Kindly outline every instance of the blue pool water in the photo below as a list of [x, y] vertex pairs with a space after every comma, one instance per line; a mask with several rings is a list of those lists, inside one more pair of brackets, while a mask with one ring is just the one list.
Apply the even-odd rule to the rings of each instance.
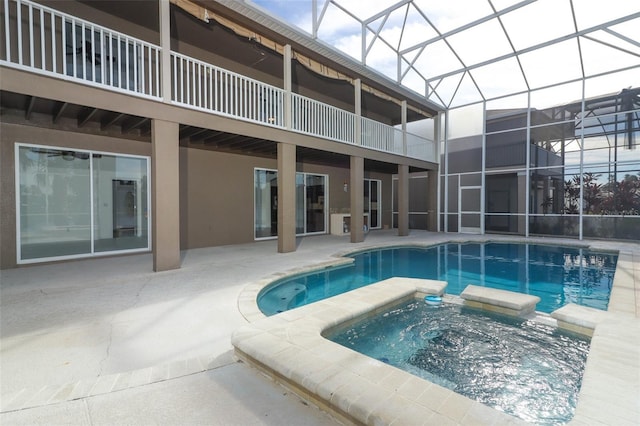
[[607, 309], [617, 258], [615, 254], [572, 247], [511, 243], [467, 243], [463, 244], [444, 244], [426, 248], [408, 247], [399, 247], [367, 251], [352, 255], [355, 261], [352, 265], [326, 269], [317, 272], [289, 277], [278, 281], [261, 292], [258, 297], [258, 306], [265, 315], [271, 315], [326, 298], [395, 276], [416, 278], [435, 279], [448, 282], [446, 292], [457, 296], [470, 284], [536, 295], [542, 299], [537, 306], [538, 311], [549, 313], [570, 302], [603, 310]]
[[589, 339], [558, 330], [532, 321], [504, 316], [446, 303], [436, 307], [427, 305], [423, 300], [413, 300], [386, 312], [358, 323], [345, 330], [325, 336], [337, 343], [450, 389], [458, 393], [534, 424], [563, 424], [572, 419], [574, 413], [590, 343]]

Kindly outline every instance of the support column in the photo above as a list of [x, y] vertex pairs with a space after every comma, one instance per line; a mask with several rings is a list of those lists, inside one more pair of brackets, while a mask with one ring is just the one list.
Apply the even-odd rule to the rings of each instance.
[[398, 236], [405, 236], [409, 235], [409, 170], [408, 165], [398, 165]]
[[181, 263], [180, 252], [179, 182], [179, 124], [155, 119], [152, 122], [152, 188], [153, 270], [157, 272], [167, 270], [180, 268]]
[[161, 60], [161, 68], [160, 72], [161, 86], [163, 102], [167, 103], [171, 103], [171, 65], [170, 52], [171, 48], [170, 43], [170, 0], [160, 0], [159, 3], [160, 44], [161, 52], [160, 56]]
[[428, 208], [427, 227], [427, 231], [438, 232], [438, 221], [439, 217], [438, 210], [438, 183], [439, 169], [434, 170], [429, 170], [427, 182], [428, 188], [428, 195], [427, 204]]
[[278, 233], [278, 253], [284, 253], [296, 251], [296, 186], [295, 182], [296, 176], [296, 146], [292, 144], [278, 143], [277, 152], [278, 178], [277, 177], [278, 193], [277, 221]]
[[350, 241], [353, 243], [364, 242], [364, 158], [360, 157], [350, 156], [350, 202]]

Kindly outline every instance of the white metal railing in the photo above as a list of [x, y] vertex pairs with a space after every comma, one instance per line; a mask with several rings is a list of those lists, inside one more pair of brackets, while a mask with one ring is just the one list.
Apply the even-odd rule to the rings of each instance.
[[405, 150], [404, 145], [403, 130], [399, 127], [394, 127], [393, 142], [393, 152], [399, 154], [404, 154]]
[[86, 84], [105, 86], [114, 89], [156, 98], [160, 97], [160, 48], [154, 45], [27, 0], [2, 0], [2, 10], [3, 42], [0, 47], [0, 63], [7, 66], [15, 67], [46, 74], [53, 74], [66, 79], [79, 80]]
[[436, 163], [439, 161], [436, 154], [436, 146], [433, 140], [428, 139], [408, 132], [406, 132], [407, 147], [406, 156]]
[[292, 94], [292, 130], [308, 134], [320, 136], [333, 140], [352, 144], [355, 143], [355, 125], [356, 115], [352, 113], [297, 94]]
[[[1, 18], [0, 64], [7, 66], [44, 74], [150, 98], [161, 99], [161, 51], [160, 47], [27, 0], [0, 0]], [[175, 52], [170, 52], [172, 93], [170, 98], [174, 104], [285, 129], [285, 94], [284, 90]], [[434, 142], [407, 132], [407, 145], [405, 149], [401, 130], [360, 116], [361, 140], [355, 140], [358, 115], [306, 97], [292, 93], [290, 106], [291, 116], [290, 130], [376, 150], [436, 162]]]
[[284, 127], [284, 90], [189, 57], [175, 52], [171, 52], [172, 99], [174, 103], [246, 120], [259, 122], [263, 124], [280, 127]]
[[361, 127], [362, 141], [361, 145], [365, 147], [381, 151], [398, 154], [402, 154], [402, 148], [397, 153], [394, 146], [395, 129], [392, 127], [376, 121], [361, 116]]

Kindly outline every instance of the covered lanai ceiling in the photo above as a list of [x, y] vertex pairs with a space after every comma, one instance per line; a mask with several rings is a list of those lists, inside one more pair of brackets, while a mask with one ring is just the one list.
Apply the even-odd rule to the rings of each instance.
[[[318, 41], [349, 55], [367, 67], [416, 92], [432, 102], [448, 108], [489, 100], [495, 100], [546, 88], [558, 91], [577, 85], [582, 97], [582, 81], [589, 81], [583, 96], [613, 93], [627, 87], [640, 85], [640, 2], [632, 0], [459, 0], [254, 0], [253, 6], [303, 30]], [[568, 101], [576, 98], [574, 88], [566, 94]]]

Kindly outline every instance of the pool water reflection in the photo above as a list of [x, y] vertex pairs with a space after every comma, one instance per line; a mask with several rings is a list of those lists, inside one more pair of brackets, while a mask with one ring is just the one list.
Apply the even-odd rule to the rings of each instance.
[[258, 297], [258, 306], [264, 314], [270, 315], [342, 293], [395, 276], [441, 280], [448, 282], [447, 293], [458, 295], [470, 284], [536, 295], [542, 298], [536, 309], [547, 314], [571, 302], [606, 311], [616, 266], [617, 254], [592, 251], [584, 248], [516, 243], [476, 243], [454, 244], [449, 243], [426, 248], [418, 247], [398, 247], [373, 250], [353, 254], [354, 261], [352, 265], [326, 269], [322, 271], [285, 278], [264, 289]]

